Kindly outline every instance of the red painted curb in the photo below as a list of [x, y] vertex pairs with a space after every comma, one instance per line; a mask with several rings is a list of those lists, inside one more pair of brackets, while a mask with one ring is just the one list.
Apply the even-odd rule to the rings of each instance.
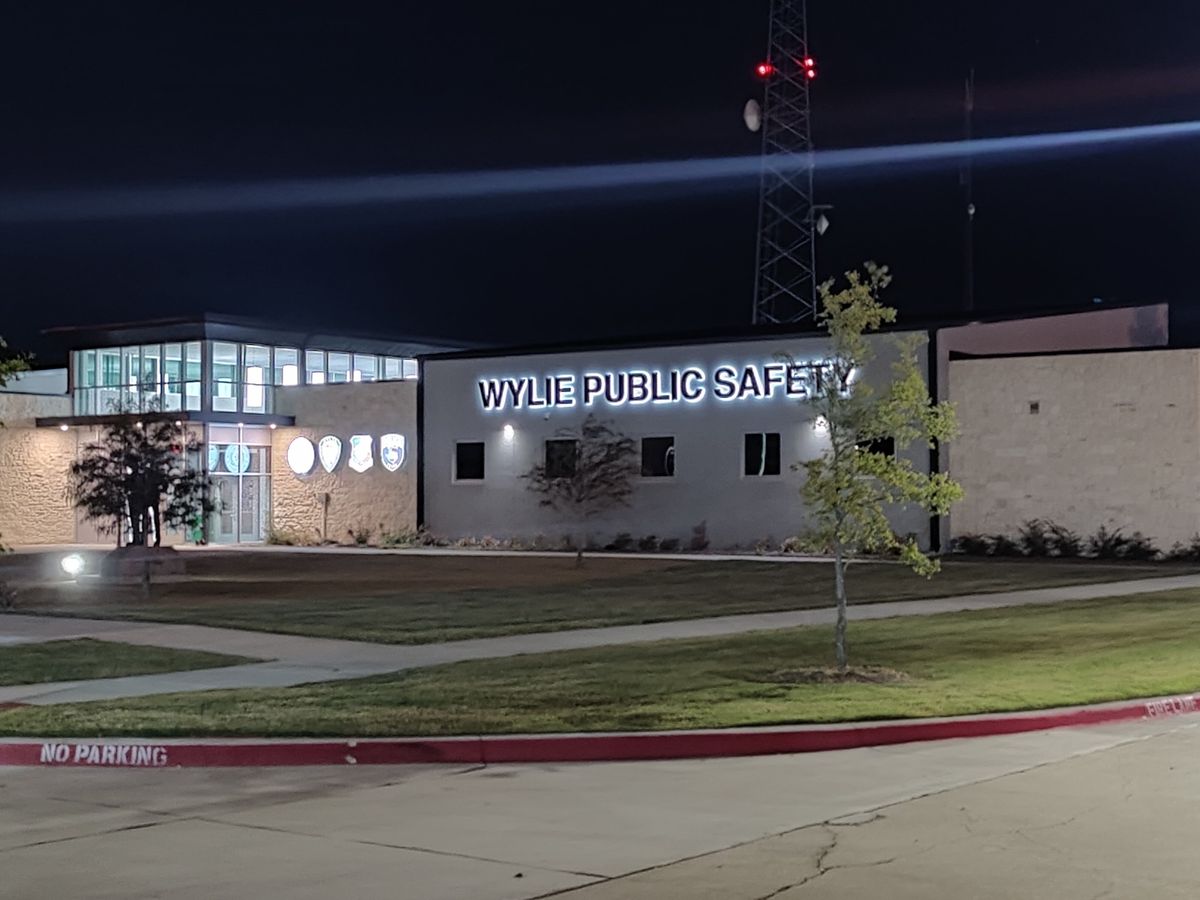
[[0, 766], [187, 767], [369, 765], [428, 763], [477, 764], [655, 760], [813, 752], [933, 740], [1007, 734], [1200, 712], [1200, 693], [1096, 706], [1049, 710], [1039, 712], [857, 725], [817, 726], [756, 730], [716, 730], [688, 732], [464, 737], [424, 739], [411, 738], [326, 741], [205, 741], [185, 742], [133, 740], [117, 741], [42, 740], [0, 742]]

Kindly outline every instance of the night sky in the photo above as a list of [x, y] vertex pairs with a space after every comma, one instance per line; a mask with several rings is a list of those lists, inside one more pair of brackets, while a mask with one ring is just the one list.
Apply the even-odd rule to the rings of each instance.
[[[446, 3], [390, 2], [46, 3], [11, 4], [0, 37], [0, 203], [14, 192], [196, 184], [755, 154], [759, 140], [741, 124], [742, 105], [759, 91], [751, 74], [766, 45], [766, 2]], [[752, 287], [758, 185], [751, 180], [656, 191], [510, 197], [498, 201], [0, 226], [0, 334], [54, 362], [54, 345], [38, 335], [42, 328], [214, 311], [356, 331], [439, 336], [511, 343], [747, 325]], [[1026, 133], [1200, 118], [1200, 62], [1196, 11], [1187, 1], [1133, 3], [810, 0], [810, 43], [821, 69], [813, 94], [817, 146], [836, 147], [957, 138], [962, 131], [962, 83], [969, 66], [977, 68], [977, 135]], [[978, 308], [988, 310], [1168, 299], [1192, 303], [1199, 141], [1188, 141], [976, 169]], [[891, 298], [905, 312], [955, 311], [961, 302], [962, 238], [958, 171], [953, 166], [923, 174], [875, 172], [818, 183], [818, 200], [835, 206], [818, 254], [823, 277], [870, 258], [892, 265], [896, 280]]]

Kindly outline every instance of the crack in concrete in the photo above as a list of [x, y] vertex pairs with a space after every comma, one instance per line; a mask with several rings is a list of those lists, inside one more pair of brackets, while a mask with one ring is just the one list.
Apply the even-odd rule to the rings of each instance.
[[413, 845], [396, 844], [380, 841], [346, 837], [252, 823], [230, 821], [222, 819], [197, 816], [193, 820], [219, 825], [322, 840], [331, 840], [360, 845], [403, 850], [445, 857], [472, 860], [522, 869], [527, 869], [599, 879], [604, 879], [608, 877], [600, 874], [562, 869], [460, 852], [441, 850]]
[[187, 820], [188, 819], [166, 818], [162, 821], [136, 824], [97, 831], [90, 831], [85, 834], [54, 838], [6, 847], [0, 848], [0, 854], [15, 851], [70, 842], [95, 837], [99, 837], [152, 828]]

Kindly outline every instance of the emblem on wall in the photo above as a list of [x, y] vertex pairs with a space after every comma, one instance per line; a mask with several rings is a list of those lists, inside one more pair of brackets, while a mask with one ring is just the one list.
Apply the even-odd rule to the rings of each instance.
[[304, 437], [297, 437], [290, 444], [287, 451], [287, 460], [290, 468], [296, 475], [305, 475], [311, 471], [315, 462], [315, 449], [311, 441]]
[[398, 470], [404, 463], [406, 452], [405, 439], [403, 435], [395, 433], [381, 435], [380, 442], [380, 460], [385, 469], [391, 472]]
[[248, 471], [250, 463], [250, 450], [245, 444], [230, 444], [225, 447], [224, 457], [226, 470], [233, 473], [242, 474]]
[[332, 435], [328, 435], [320, 439], [318, 446], [318, 455], [322, 466], [326, 472], [332, 472], [336, 467], [341, 459], [342, 443], [340, 439]]
[[373, 439], [371, 435], [358, 434], [350, 437], [350, 455], [348, 461], [349, 467], [355, 471], [361, 473], [371, 468], [374, 462], [373, 453]]

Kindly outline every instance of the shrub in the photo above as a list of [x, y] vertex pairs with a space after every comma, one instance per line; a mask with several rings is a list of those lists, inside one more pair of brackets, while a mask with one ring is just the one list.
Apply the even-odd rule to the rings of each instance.
[[1177, 541], [1165, 555], [1165, 558], [1170, 561], [1183, 562], [1191, 562], [1200, 561], [1200, 534], [1195, 534], [1191, 539], [1189, 543], [1185, 545]]
[[674, 553], [679, 551], [681, 543], [680, 539], [676, 538], [670, 538], [661, 540], [658, 548], [659, 552], [670, 553]]
[[6, 582], [0, 580], [0, 610], [10, 611], [16, 608], [17, 602], [17, 591]]
[[368, 546], [374, 533], [374, 529], [369, 525], [358, 524], [348, 529], [347, 533], [355, 545], [362, 546]]
[[1126, 536], [1120, 527], [1109, 531], [1104, 525], [1088, 541], [1089, 553], [1097, 558], [1106, 559], [1151, 560], [1160, 555], [1152, 540], [1136, 530], [1132, 535]]
[[810, 532], [803, 532], [785, 539], [778, 548], [782, 553], [815, 556], [829, 555], [831, 549], [828, 543], [818, 538]]
[[1156, 559], [1160, 554], [1159, 549], [1153, 544], [1153, 539], [1136, 530], [1127, 540], [1124, 548], [1124, 552], [1121, 558], [1130, 560], [1147, 561]]
[[1046, 522], [1046, 526], [1048, 533], [1047, 539], [1050, 545], [1051, 555], [1066, 558], [1075, 558], [1081, 556], [1084, 548], [1082, 538], [1075, 532], [1065, 527], [1052, 522]]
[[1019, 530], [1019, 543], [1023, 554], [1028, 556], [1043, 557], [1052, 555], [1052, 538], [1049, 533], [1047, 522], [1039, 519], [1026, 520]]
[[622, 532], [618, 534], [604, 549], [611, 552], [625, 552], [631, 549], [634, 543], [631, 534]]
[[1015, 540], [1003, 534], [997, 534], [989, 536], [991, 548], [990, 555], [1004, 557], [1013, 557], [1023, 555], [1021, 545]]
[[952, 551], [966, 555], [979, 556], [990, 555], [992, 548], [992, 541], [988, 536], [980, 534], [963, 534], [954, 539], [951, 546]]
[[689, 550], [696, 552], [701, 552], [707, 549], [709, 545], [709, 540], [707, 536], [707, 530], [706, 521], [702, 521], [692, 529], [692, 535], [689, 544]]
[[297, 544], [297, 538], [289, 532], [287, 532], [271, 528], [267, 533], [266, 543], [270, 545], [287, 546], [293, 546]]
[[642, 552], [656, 552], [659, 547], [659, 539], [653, 535], [642, 537], [638, 542], [638, 550]]

